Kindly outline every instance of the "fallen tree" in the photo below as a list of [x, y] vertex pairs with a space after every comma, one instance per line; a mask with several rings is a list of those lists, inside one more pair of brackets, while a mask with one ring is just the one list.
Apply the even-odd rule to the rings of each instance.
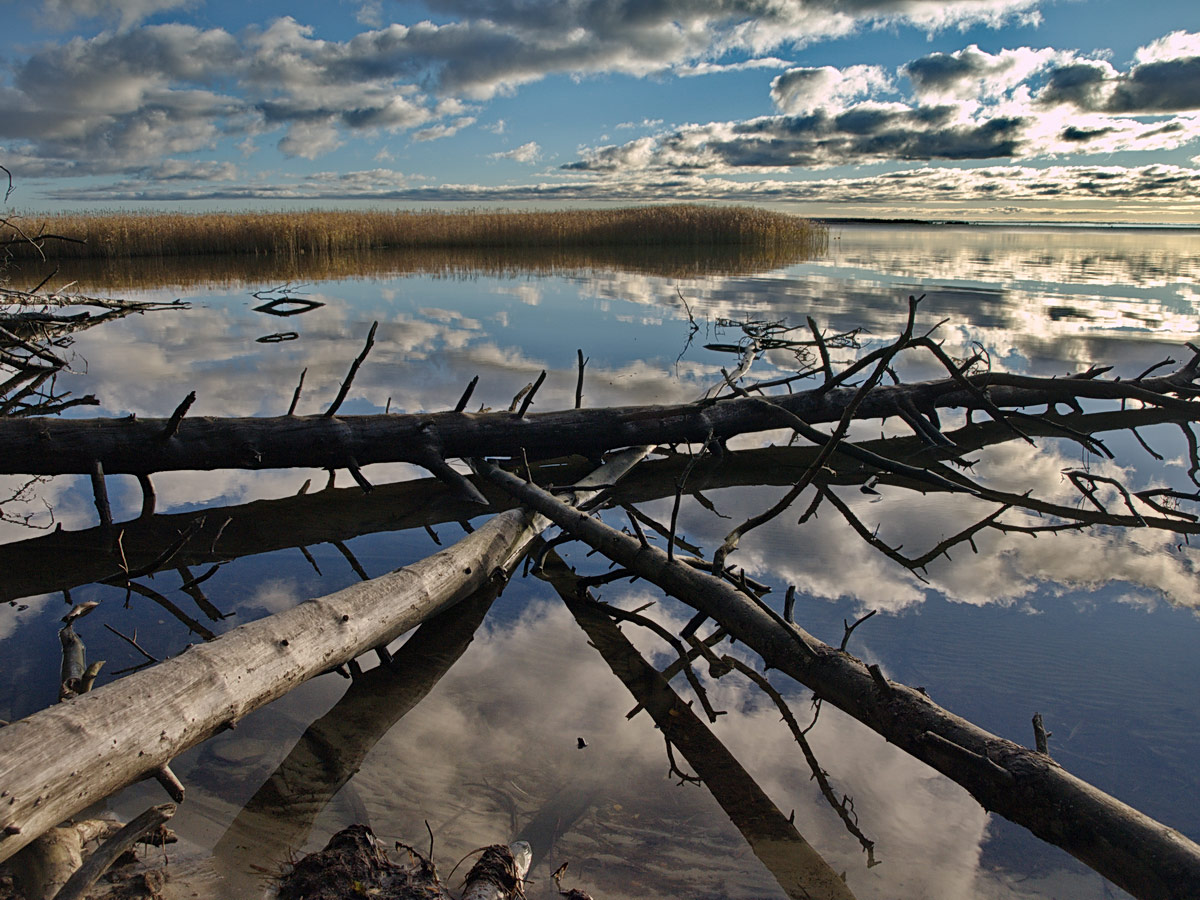
[[[181, 513], [143, 515], [116, 524], [121, 552], [114, 549], [112, 530], [103, 526], [75, 531], [57, 529], [28, 539], [0, 545], [0, 602], [64, 590], [94, 582], [117, 583], [165, 570], [217, 564], [260, 553], [349, 540], [360, 535], [462, 522], [481, 514], [480, 506], [434, 478], [379, 485], [369, 494], [356, 487], [305, 491], [295, 496]], [[610, 494], [615, 502], [636, 503], [671, 495], [684, 470], [690, 468], [685, 494], [740, 485], [790, 485], [810, 467], [818, 451], [810, 445], [739, 450], [694, 459], [685, 453], [645, 460], [618, 482]], [[1083, 435], [1099, 445], [1101, 433], [1173, 423], [1186, 428], [1187, 420], [1176, 412], [1154, 408], [1030, 418], [1021, 425], [1028, 436]], [[860, 447], [886, 459], [909, 459], [918, 453], [930, 463], [1017, 438], [1011, 429], [994, 422], [979, 422], [945, 433], [956, 449], [927, 449], [919, 438], [908, 436], [861, 442]], [[853, 459], [843, 458], [824, 479], [825, 484], [861, 485], [870, 479], [935, 491], [935, 486], [887, 473]], [[571, 484], [593, 467], [580, 456], [531, 465], [530, 471], [537, 484]], [[510, 496], [481, 478], [469, 477], [473, 488], [488, 501], [490, 512], [512, 507]], [[1088, 510], [1073, 509], [1070, 518], [1096, 524], [1130, 524], [1107, 521]], [[1196, 533], [1200, 528], [1183, 521], [1171, 525], [1184, 533]]]
[[650, 715], [668, 743], [677, 747], [731, 820], [762, 863], [775, 878], [788, 897], [803, 900], [856, 900], [844, 880], [798, 831], [793, 820], [785, 817], [753, 778], [670, 686], [668, 680], [647, 662], [604, 611], [590, 604], [586, 587], [554, 551], [542, 546], [538, 574], [551, 582], [607, 664]]
[[719, 623], [734, 638], [761, 656], [768, 668], [779, 669], [904, 750], [965, 787], [983, 807], [1025, 827], [1044, 840], [1062, 848], [1142, 900], [1181, 900], [1200, 896], [1200, 845], [1068, 773], [1045, 753], [1032, 750], [988, 732], [942, 708], [921, 691], [887, 680], [877, 666], [867, 665], [844, 650], [827, 645], [729, 583], [702, 572], [641, 540], [616, 530], [490, 463], [477, 463], [479, 472], [522, 502], [635, 575], [646, 579]]
[[434, 613], [475, 592], [517, 558], [536, 531], [532, 514], [516, 510], [498, 515], [450, 548], [383, 576], [240, 627], [211, 642], [194, 646], [179, 656], [49, 708], [0, 729], [0, 862], [10, 857], [38, 835], [92, 803], [168, 764], [177, 754], [227, 727], [308, 679], [393, 640]]
[[[0, 419], [0, 474], [147, 474], [175, 470], [306, 468], [347, 469], [360, 480], [362, 465], [404, 461], [425, 467], [462, 489], [462, 482], [447, 470], [446, 459], [490, 456], [541, 459], [577, 454], [593, 458], [613, 449], [633, 446], [697, 443], [792, 426], [797, 419], [807, 426], [840, 421], [853, 403], [854, 419], [902, 418], [928, 443], [943, 444], [936, 411], [940, 409], [984, 410], [1001, 419], [1001, 410], [1060, 403], [1075, 407], [1082, 398], [1134, 401], [1196, 417], [1200, 404], [1182, 397], [1195, 397], [1199, 353], [1173, 373], [1124, 381], [1100, 377], [1105, 370], [1094, 369], [1065, 378], [1040, 378], [988, 372], [966, 376], [955, 367], [953, 376], [928, 382], [878, 386], [861, 397], [859, 390], [839, 385], [862, 370], [859, 363], [817, 388], [780, 396], [709, 399], [686, 404], [584, 409], [528, 414], [529, 392], [522, 409], [512, 412], [470, 413], [460, 410], [426, 414], [337, 416], [331, 411], [321, 415], [260, 418], [187, 417], [193, 397], [185, 401], [169, 419]], [[822, 443], [829, 437], [814, 429], [803, 436]], [[840, 452], [854, 452], [848, 444]]]

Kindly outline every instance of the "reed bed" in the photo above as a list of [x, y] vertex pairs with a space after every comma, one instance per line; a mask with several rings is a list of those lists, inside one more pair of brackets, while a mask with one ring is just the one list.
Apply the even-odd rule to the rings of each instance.
[[566, 247], [432, 248], [376, 250], [360, 253], [249, 256], [225, 254], [120, 258], [24, 259], [12, 261], [5, 274], [12, 285], [30, 288], [49, 278], [44, 290], [53, 290], [65, 283], [84, 293], [118, 294], [129, 290], [186, 289], [202, 286], [238, 287], [268, 283], [304, 283], [339, 279], [373, 279], [418, 275], [453, 278], [538, 276], [617, 271], [677, 279], [754, 274], [778, 269], [813, 257], [802, 248], [732, 245], [701, 247]]
[[[292, 212], [228, 213], [144, 213], [64, 214], [46, 217], [24, 216], [19, 219], [22, 230], [30, 235], [55, 233], [84, 242], [45, 241], [44, 253], [57, 259], [86, 258], [113, 259], [251, 254], [287, 258], [306, 256], [326, 257], [385, 249], [479, 248], [697, 247], [740, 246], [817, 253], [826, 241], [826, 229], [802, 218], [755, 208], [672, 205], [605, 210], [420, 212], [315, 210]], [[8, 247], [15, 257], [39, 256], [37, 249], [29, 244]]]

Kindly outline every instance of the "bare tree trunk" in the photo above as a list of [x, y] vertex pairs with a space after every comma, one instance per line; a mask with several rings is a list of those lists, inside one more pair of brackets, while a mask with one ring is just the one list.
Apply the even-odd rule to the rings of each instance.
[[777, 881], [788, 897], [800, 900], [854, 900], [854, 895], [842, 878], [796, 829], [731, 753], [669, 685], [666, 679], [641, 656], [632, 644], [607, 616], [586, 604], [577, 578], [555, 553], [544, 560], [543, 570], [605, 661], [654, 720], [666, 740], [676, 746], [749, 844], [750, 848]]
[[[366, 495], [358, 487], [311, 491], [300, 495], [193, 512], [144, 516], [114, 525], [121, 536], [121, 554], [114, 553], [111, 532], [99, 527], [77, 531], [58, 530], [0, 546], [0, 602], [69, 589], [82, 584], [122, 579], [129, 573], [152, 574], [162, 569], [208, 564], [281, 549], [347, 540], [360, 535], [457, 522], [477, 516], [481, 508], [433, 478], [382, 485]], [[670, 495], [684, 467], [692, 466], [684, 492], [744, 485], [790, 485], [809, 468], [818, 450], [810, 445], [742, 450], [693, 460], [686, 456], [644, 461], [613, 488], [613, 496], [621, 502], [635, 503]], [[1058, 416], [1045, 415], [1022, 421], [1022, 431], [1031, 436], [1090, 435], [1180, 421], [1179, 414], [1159, 409], [1134, 409], [1082, 415]], [[1011, 429], [986, 421], [945, 433], [957, 449], [936, 451], [913, 436], [861, 442], [860, 447], [886, 458], [905, 459], [922, 450], [922, 459], [932, 461], [1016, 438]], [[592, 469], [581, 457], [530, 468], [537, 483], [569, 483]], [[857, 484], [878, 473], [874, 468], [843, 457], [826, 484]], [[488, 501], [492, 511], [511, 507], [512, 497], [484, 480], [472, 478], [473, 485]], [[1200, 533], [1200, 527], [1180, 519], [1174, 526], [1181, 533]], [[1074, 515], [1085, 519], [1090, 510], [1078, 509]], [[901, 475], [894, 481], [910, 485]]]
[[1068, 773], [1050, 757], [990, 733], [940, 707], [921, 691], [887, 680], [877, 666], [868, 666], [848, 653], [828, 645], [764, 608], [728, 583], [667, 557], [664, 552], [607, 526], [545, 492], [485, 462], [478, 470], [524, 503], [619, 564], [718, 621], [736, 639], [760, 654], [768, 667], [781, 670], [907, 752], [959, 783], [985, 808], [1023, 826], [1042, 839], [1059, 846], [1141, 900], [1183, 900], [1200, 896], [1200, 845]]
[[146, 474], [167, 470], [256, 469], [300, 467], [357, 470], [370, 463], [405, 461], [430, 468], [436, 475], [446, 459], [489, 455], [546, 458], [576, 453], [591, 457], [619, 447], [699, 442], [788, 426], [782, 415], [797, 417], [810, 425], [839, 421], [849, 404], [856, 403], [855, 418], [870, 419], [950, 408], [983, 409], [983, 388], [994, 407], [1012, 408], [1089, 398], [1132, 399], [1194, 415], [1200, 406], [1172, 395], [1190, 391], [1197, 371], [1195, 360], [1171, 375], [1127, 381], [1106, 380], [1088, 375], [1061, 379], [1033, 378], [995, 373], [901, 385], [878, 386], [861, 399], [852, 388], [822, 388], [764, 399], [749, 397], [675, 405], [565, 410], [538, 414], [442, 412], [429, 414], [252, 418], [187, 418], [185, 402], [171, 419], [0, 419], [0, 474], [75, 474], [92, 472], [98, 462], [106, 474]]
[[427, 618], [479, 589], [521, 552], [534, 532], [534, 515], [515, 510], [497, 516], [450, 548], [393, 572], [235, 629], [211, 642], [194, 646], [175, 658], [52, 707], [0, 729], [0, 853], [0, 862], [58, 822], [168, 763], [174, 756], [282, 695], [300, 683], [394, 639]]

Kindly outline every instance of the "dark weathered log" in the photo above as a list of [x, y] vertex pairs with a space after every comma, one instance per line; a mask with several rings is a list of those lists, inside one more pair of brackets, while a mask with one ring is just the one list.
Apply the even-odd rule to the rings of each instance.
[[[149, 516], [117, 524], [122, 556], [115, 554], [110, 533], [99, 527], [77, 531], [54, 531], [0, 546], [0, 602], [122, 577], [121, 565], [148, 575], [163, 568], [203, 565], [286, 548], [349, 540], [359, 535], [464, 521], [478, 515], [481, 509], [433, 478], [377, 486], [369, 495], [356, 488], [334, 489], [195, 512]], [[693, 466], [684, 493], [744, 485], [790, 485], [810, 467], [818, 450], [808, 445], [737, 451], [701, 458]], [[1032, 436], [1087, 435], [1181, 421], [1176, 414], [1156, 408], [1063, 416], [1045, 415], [1022, 422], [1023, 431]], [[647, 460], [622, 479], [612, 494], [617, 501], [635, 503], [670, 495], [688, 457]], [[1015, 438], [1010, 429], [985, 421], [947, 433], [960, 454]], [[592, 468], [586, 459], [574, 458], [531, 468], [536, 482], [543, 484], [570, 484]], [[907, 437], [863, 442], [860, 446], [883, 456], [906, 459], [921, 448], [918, 438]], [[824, 484], [859, 484], [875, 471], [854, 460], [840, 458], [836, 472], [823, 476]], [[472, 478], [472, 483], [494, 510], [510, 508], [511, 496], [487, 482]], [[1131, 516], [1117, 522], [1092, 510], [1073, 510], [1077, 522], [1135, 525]], [[1059, 511], [1030, 498], [995, 496], [1000, 503], [1012, 499], [1038, 513], [1055, 514]], [[879, 482], [919, 487], [900, 476], [884, 476]], [[165, 550], [178, 543], [181, 535], [189, 536], [169, 559], [160, 562]], [[1200, 526], [1178, 523], [1180, 533], [1200, 533]], [[935, 462], [951, 451], [926, 453], [922, 458]]]
[[490, 464], [482, 463], [479, 471], [520, 500], [621, 565], [720, 622], [730, 635], [758, 653], [769, 667], [779, 669], [915, 757], [962, 785], [983, 807], [1029, 829], [1039, 837], [1062, 848], [1132, 894], [1144, 900], [1183, 900], [1200, 896], [1200, 845], [1074, 776], [1045, 755], [995, 735], [942, 708], [923, 693], [886, 679], [879, 669], [822, 642], [746, 596], [731, 585], [681, 563], [668, 561], [666, 553], [615, 530]]
[[534, 516], [517, 511], [500, 514], [450, 548], [401, 569], [238, 628], [209, 643], [194, 646], [177, 657], [40, 712], [0, 730], [0, 861], [7, 858], [48, 828], [169, 762], [173, 757], [314, 676], [392, 640], [440, 610], [475, 592], [518, 554], [533, 535]]
[[722, 743], [670, 686], [666, 679], [646, 661], [606, 614], [581, 599], [585, 592], [577, 577], [553, 551], [542, 561], [542, 574], [552, 583], [598, 652], [650, 715], [666, 740], [677, 747], [788, 897], [816, 900], [855, 900], [847, 884], [799, 832]]
[[[168, 423], [160, 419], [0, 419], [0, 474], [74, 474], [90, 472], [98, 460], [106, 474], [229, 468], [355, 468], [374, 463], [404, 461], [420, 465], [432, 450], [442, 459], [493, 456], [548, 458], [576, 453], [593, 458], [613, 448], [721, 440], [738, 434], [787, 427], [777, 412], [781, 409], [809, 424], [837, 422], [857, 394], [852, 388], [815, 389], [767, 399], [740, 398], [675, 405], [566, 410], [539, 414], [442, 412], [429, 414], [250, 418], [187, 418], [169, 440], [161, 440]], [[1176, 372], [1135, 382], [1083, 377], [1048, 379], [993, 373], [971, 376], [970, 383], [998, 407], [1013, 408], [1086, 398], [1132, 399], [1194, 417], [1200, 412], [1200, 404], [1174, 395], [1195, 393], [1196, 359]], [[878, 386], [862, 399], [855, 418], [870, 419], [899, 415], [900, 409], [981, 408], [986, 404], [954, 378], [909, 384]]]

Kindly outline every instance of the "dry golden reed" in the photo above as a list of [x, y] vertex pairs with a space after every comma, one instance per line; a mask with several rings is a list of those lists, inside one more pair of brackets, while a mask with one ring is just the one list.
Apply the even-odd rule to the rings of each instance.
[[[44, 253], [57, 259], [203, 256], [223, 254], [248, 254], [280, 257], [323, 256], [386, 249], [465, 248], [668, 247], [745, 246], [813, 251], [825, 243], [826, 229], [802, 218], [755, 208], [690, 205], [672, 205], [629, 208], [523, 212], [474, 210], [461, 212], [361, 211], [314, 210], [293, 212], [229, 213], [141, 213], [63, 214], [46, 217], [24, 216], [19, 221], [25, 234], [60, 234], [85, 242], [45, 241]], [[15, 256], [37, 256], [33, 246], [17, 244], [10, 248]]]

